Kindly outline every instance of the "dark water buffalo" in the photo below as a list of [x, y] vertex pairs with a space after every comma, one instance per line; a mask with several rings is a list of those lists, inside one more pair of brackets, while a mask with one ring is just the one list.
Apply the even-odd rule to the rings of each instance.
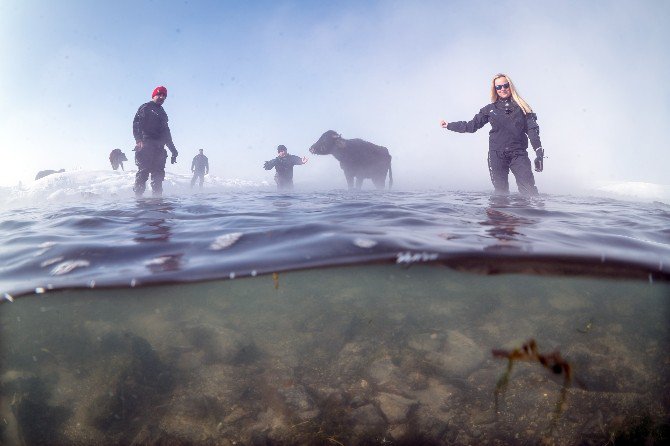
[[37, 180], [52, 174], [57, 173], [61, 173], [65, 171], [64, 169], [61, 169], [57, 171], [55, 170], [45, 170], [38, 172], [35, 178], [35, 180]]
[[123, 162], [128, 160], [126, 156], [120, 149], [116, 148], [117, 149], [112, 150], [109, 156], [109, 159], [112, 166], [113, 170], [117, 170], [119, 166], [124, 170], [123, 166]]
[[353, 189], [355, 180], [355, 188], [360, 189], [365, 178], [371, 179], [376, 188], [384, 189], [387, 172], [389, 176], [389, 190], [393, 183], [391, 164], [391, 156], [388, 149], [360, 139], [344, 139], [336, 131], [330, 130], [322, 135], [317, 142], [310, 147], [309, 151], [314, 154], [323, 155], [331, 154], [340, 162], [340, 166], [344, 172], [349, 189]]

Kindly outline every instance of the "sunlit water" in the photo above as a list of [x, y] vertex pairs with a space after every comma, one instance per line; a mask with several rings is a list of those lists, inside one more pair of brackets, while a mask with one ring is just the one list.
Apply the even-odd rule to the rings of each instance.
[[[669, 206], [661, 203], [641, 204], [605, 199], [546, 196], [537, 199], [448, 192], [278, 193], [243, 191], [112, 202], [105, 200], [4, 210], [0, 222], [0, 289], [5, 297], [0, 310], [0, 435], [6, 444], [532, 444], [600, 444], [638, 440], [661, 444], [668, 439], [670, 404], [669, 270], [670, 256]], [[542, 357], [561, 358], [570, 371], [546, 369], [539, 361], [514, 361], [507, 385], [501, 385], [509, 361], [491, 354], [495, 348], [512, 352], [533, 338]]]

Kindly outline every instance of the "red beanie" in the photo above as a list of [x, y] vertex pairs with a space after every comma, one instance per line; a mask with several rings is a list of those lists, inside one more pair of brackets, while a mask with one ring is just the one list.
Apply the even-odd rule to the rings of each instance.
[[152, 93], [152, 98], [159, 94], [163, 94], [163, 95], [167, 96], [167, 91], [166, 87], [162, 86], [159, 86], [155, 88]]

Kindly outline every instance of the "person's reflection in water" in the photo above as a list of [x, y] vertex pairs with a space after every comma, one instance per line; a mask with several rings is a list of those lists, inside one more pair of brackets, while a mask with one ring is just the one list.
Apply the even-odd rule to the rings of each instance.
[[515, 215], [514, 210], [519, 208], [532, 207], [533, 203], [532, 199], [521, 196], [510, 196], [494, 194], [489, 197], [489, 205], [486, 209], [486, 219], [479, 224], [487, 228], [486, 233], [495, 239], [495, 243], [484, 248], [485, 251], [498, 250], [523, 250], [522, 244], [526, 237], [524, 233], [520, 231], [523, 227], [528, 227], [535, 224], [536, 220]]
[[[174, 206], [169, 202], [161, 198], [155, 198], [139, 201], [137, 204], [138, 214], [134, 231], [136, 235], [133, 239], [136, 243], [145, 244], [169, 244], [171, 236], [171, 226], [170, 222], [173, 216]], [[145, 266], [153, 273], [157, 273], [169, 271], [179, 271], [181, 268], [183, 253], [177, 253], [163, 252], [159, 249], [152, 249], [148, 248], [148, 254], [154, 256], [144, 262]]]
[[136, 243], [156, 242], [169, 242], [171, 234], [170, 226], [166, 221], [172, 217], [174, 208], [170, 203], [160, 198], [146, 199], [137, 202], [138, 215], [137, 220], [138, 226], [133, 229], [136, 235], [133, 239]]

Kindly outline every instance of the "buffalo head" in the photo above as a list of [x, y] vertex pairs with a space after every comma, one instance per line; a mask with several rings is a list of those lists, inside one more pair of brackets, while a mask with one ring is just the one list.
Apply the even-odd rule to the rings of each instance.
[[309, 150], [310, 153], [320, 155], [327, 155], [333, 153], [334, 149], [341, 146], [343, 141], [340, 134], [332, 130], [328, 130], [319, 138], [317, 142], [312, 145]]

